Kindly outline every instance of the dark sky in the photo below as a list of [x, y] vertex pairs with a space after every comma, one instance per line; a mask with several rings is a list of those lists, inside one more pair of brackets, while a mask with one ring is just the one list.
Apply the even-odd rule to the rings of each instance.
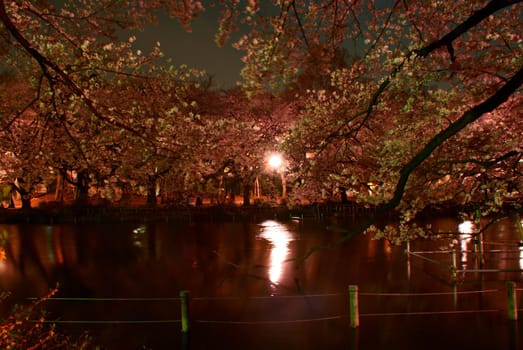
[[192, 22], [192, 32], [188, 33], [181, 27], [177, 19], [162, 15], [158, 24], [149, 26], [142, 32], [136, 33], [136, 47], [148, 53], [155, 45], [158, 40], [161, 44], [161, 48], [167, 57], [171, 58], [176, 65], [185, 64], [190, 67], [204, 69], [208, 74], [213, 76], [214, 85], [219, 88], [227, 88], [234, 87], [240, 78], [241, 61], [242, 53], [231, 47], [231, 43], [219, 48], [213, 40], [218, 27], [218, 14], [212, 9], [208, 9]]

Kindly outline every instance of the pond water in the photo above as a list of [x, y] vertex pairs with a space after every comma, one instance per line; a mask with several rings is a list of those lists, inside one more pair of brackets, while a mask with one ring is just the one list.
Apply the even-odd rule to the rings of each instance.
[[[361, 234], [338, 246], [316, 252], [304, 260], [300, 259], [312, 249], [332, 242], [343, 234], [333, 224], [311, 220], [282, 222], [270, 220], [257, 223], [196, 223], [174, 222], [137, 224], [31, 225], [0, 225], [0, 232], [8, 232], [10, 237], [0, 264], [0, 289], [12, 292], [10, 302], [25, 303], [30, 297], [42, 297], [59, 283], [58, 293], [47, 303], [48, 319], [56, 320], [59, 328], [74, 334], [88, 330], [102, 349], [442, 349], [518, 349], [523, 343], [519, 336], [523, 330], [522, 321], [509, 321], [506, 316], [506, 281], [515, 281], [517, 287], [523, 285], [523, 255], [514, 221], [507, 220], [496, 223], [483, 235], [481, 243], [469, 234], [474, 229], [451, 218], [431, 219], [432, 231], [443, 233], [436, 239], [418, 239], [407, 245], [398, 246]], [[190, 337], [181, 337], [179, 293], [183, 290], [190, 291]], [[348, 285], [358, 285], [359, 294], [360, 328], [349, 327]], [[7, 303], [2, 306], [3, 315], [7, 312]], [[453, 276], [451, 268], [452, 264], [458, 272]], [[340, 225], [348, 227], [356, 223]]]

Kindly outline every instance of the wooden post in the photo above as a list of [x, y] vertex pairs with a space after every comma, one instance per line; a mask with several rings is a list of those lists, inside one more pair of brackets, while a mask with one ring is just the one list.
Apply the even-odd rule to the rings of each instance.
[[457, 264], [456, 251], [457, 250], [453, 249], [451, 254], [452, 260], [452, 264], [451, 269], [453, 283], [457, 281]]
[[515, 217], [516, 219], [516, 225], [520, 238], [520, 246], [523, 241], [523, 227], [519, 213], [516, 213]]
[[484, 264], [484, 253], [483, 236], [483, 232], [480, 232], [478, 236], [478, 243], [479, 257], [479, 261], [481, 268]]
[[181, 329], [183, 333], [188, 333], [189, 331], [189, 291], [183, 290], [181, 292], [180, 290], [181, 311]]
[[507, 288], [507, 315], [509, 320], [517, 320], [518, 316], [517, 302], [516, 291], [516, 287], [515, 282], [508, 281], [506, 284]]
[[410, 240], [407, 240], [406, 243], [406, 248], [405, 253], [407, 256], [407, 276], [410, 281], [411, 273], [411, 257], [410, 255], [411, 251], [410, 244]]
[[458, 285], [455, 281], [453, 284], [453, 298], [454, 308], [458, 307], [457, 306], [458, 298]]
[[349, 288], [349, 304], [350, 325], [353, 329], [359, 327], [359, 315], [358, 294], [358, 286], [356, 285], [350, 285]]
[[479, 259], [478, 260], [481, 268], [485, 263], [484, 256], [484, 255], [483, 232], [481, 226], [481, 213], [479, 209], [480, 208], [476, 208], [474, 222], [474, 232], [477, 233], [478, 251], [477, 251]]

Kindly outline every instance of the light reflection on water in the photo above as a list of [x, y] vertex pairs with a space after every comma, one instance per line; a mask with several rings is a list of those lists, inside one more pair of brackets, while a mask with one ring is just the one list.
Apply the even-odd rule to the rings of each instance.
[[268, 241], [271, 245], [270, 251], [269, 274], [269, 278], [272, 283], [273, 288], [280, 282], [284, 268], [286, 261], [289, 257], [289, 243], [295, 239], [293, 234], [288, 230], [286, 226], [276, 221], [269, 220], [260, 224], [262, 228], [258, 236], [260, 238]]
[[133, 232], [132, 238], [132, 242], [134, 246], [138, 248], [142, 248], [144, 244], [142, 243], [143, 238], [147, 233], [147, 229], [145, 225], [141, 225], [132, 230], [132, 234]]
[[461, 251], [461, 257], [462, 267], [464, 270], [467, 266], [468, 259], [469, 245], [472, 240], [472, 234], [475, 232], [476, 228], [475, 224], [469, 220], [465, 220], [458, 225], [459, 238]]
[[473, 222], [469, 220], [465, 220], [458, 225], [458, 231], [461, 233], [465, 234], [469, 234], [474, 232], [475, 226]]

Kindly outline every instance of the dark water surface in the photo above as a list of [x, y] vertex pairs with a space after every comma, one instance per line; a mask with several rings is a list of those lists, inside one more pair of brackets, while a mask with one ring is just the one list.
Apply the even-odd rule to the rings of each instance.
[[[343, 235], [339, 231], [325, 228], [330, 224], [313, 221], [295, 222], [266, 221], [259, 223], [182, 223], [54, 225], [0, 225], [0, 230], [10, 233], [5, 259], [0, 261], [0, 288], [12, 292], [12, 301], [27, 302], [27, 298], [43, 296], [59, 282], [58, 299], [47, 301], [48, 319], [58, 320], [58, 327], [74, 334], [88, 329], [102, 349], [441, 349], [520, 349], [523, 345], [523, 321], [509, 321], [506, 316], [506, 281], [514, 281], [519, 289], [523, 284], [523, 252], [518, 245], [519, 237], [513, 221], [503, 221], [491, 227], [484, 235], [482, 260], [467, 227], [452, 219], [442, 218], [431, 221], [434, 232], [456, 232], [436, 239], [419, 239], [410, 243], [411, 256], [406, 254], [406, 245], [398, 246], [363, 235], [357, 236], [336, 247], [319, 251], [299, 263], [289, 260], [301, 258], [312, 248], [329, 243]], [[356, 330], [349, 327], [348, 285], [357, 285], [360, 293], [360, 327]], [[188, 339], [182, 339], [179, 294], [182, 289], [190, 292], [191, 333]], [[457, 283], [453, 283], [451, 269], [453, 248], [456, 252]]]

